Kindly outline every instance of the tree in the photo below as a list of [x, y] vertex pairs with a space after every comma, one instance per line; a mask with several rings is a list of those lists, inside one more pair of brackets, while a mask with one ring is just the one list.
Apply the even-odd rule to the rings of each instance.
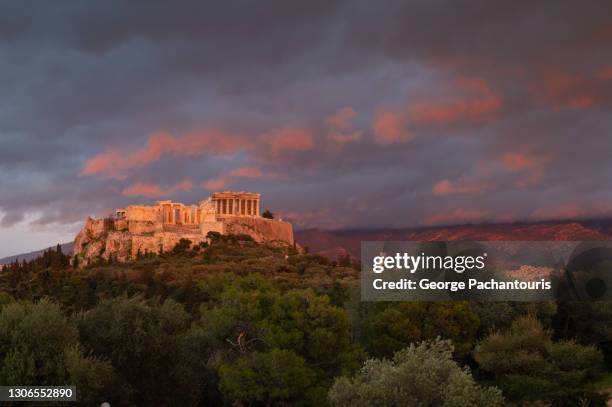
[[499, 389], [477, 385], [467, 369], [461, 369], [452, 358], [453, 348], [450, 341], [437, 339], [414, 344], [395, 353], [392, 360], [367, 360], [362, 369], [352, 378], [342, 377], [337, 379], [329, 393], [329, 399], [332, 405], [340, 407], [348, 406], [365, 407], [374, 405], [387, 407], [404, 406], [454, 406], [501, 406], [503, 401]]
[[176, 243], [172, 251], [173, 254], [181, 254], [187, 252], [187, 250], [191, 247], [192, 241], [188, 239], [182, 238]]
[[480, 321], [479, 333], [479, 337], [483, 337], [495, 331], [508, 329], [515, 320], [521, 316], [532, 315], [536, 316], [538, 320], [542, 322], [545, 327], [549, 327], [557, 309], [555, 302], [472, 302], [471, 307], [478, 316]]
[[212, 243], [214, 243], [218, 242], [222, 240], [222, 234], [218, 232], [214, 231], [209, 231], [206, 236], [207, 240]]
[[555, 405], [578, 405], [580, 400], [591, 400], [595, 405], [602, 397], [588, 390], [588, 384], [593, 382], [598, 376], [602, 361], [601, 353], [593, 346], [582, 346], [571, 340], [552, 342], [550, 331], [544, 329], [541, 323], [534, 316], [523, 316], [514, 321], [508, 330], [490, 334], [476, 347], [475, 358], [482, 370], [490, 373], [494, 381], [509, 399], [520, 401], [527, 400], [542, 400], [551, 402]]
[[149, 305], [139, 297], [129, 299], [119, 298], [102, 301], [98, 306], [78, 316], [77, 321], [82, 342], [97, 356], [106, 358], [112, 362], [126, 387], [123, 391], [124, 395], [122, 403], [134, 405], [195, 405], [200, 396], [204, 372], [202, 368], [205, 364], [194, 365], [193, 360], [198, 361], [205, 359], [203, 355], [184, 349], [189, 327], [189, 317], [180, 305], [168, 300], [158, 305]]
[[268, 209], [267, 209], [263, 212], [262, 217], [265, 218], [270, 219], [274, 219], [274, 214]]
[[267, 405], [280, 402], [286, 403], [295, 400], [302, 400], [306, 398], [306, 393], [314, 378], [313, 370], [308, 368], [303, 358], [289, 350], [273, 349], [268, 352], [254, 352], [228, 363], [221, 364], [219, 368], [220, 381], [219, 386], [226, 399], [231, 400], [250, 402], [257, 401], [263, 402]]
[[597, 346], [603, 353], [605, 361], [608, 367], [612, 367], [612, 302], [560, 302], [558, 305], [558, 311], [553, 320], [553, 325], [557, 337], [564, 339], [575, 339], [583, 344], [589, 344]]
[[[271, 396], [275, 392], [283, 394], [282, 398], [293, 398], [307, 393], [311, 404], [324, 402], [327, 390], [334, 376], [355, 371], [363, 359], [362, 349], [352, 342], [348, 314], [344, 309], [331, 305], [327, 296], [317, 295], [311, 290], [290, 290], [284, 293], [257, 274], [242, 278], [234, 278], [217, 287], [211, 294], [215, 296], [213, 304], [203, 305], [200, 309], [202, 328], [212, 336], [217, 355], [222, 361], [216, 365], [219, 375], [226, 378], [222, 389], [224, 397], [230, 401], [265, 401], [258, 398], [244, 398], [261, 394], [262, 383], [248, 380], [254, 361], [261, 361], [272, 366], [276, 361], [286, 360], [293, 370], [312, 378], [296, 387], [288, 387], [282, 382], [277, 382], [273, 373], [261, 377], [269, 387], [265, 397], [277, 399], [282, 396]], [[239, 392], [230, 382], [229, 377], [240, 378], [241, 388]]]
[[95, 357], [87, 357], [83, 348], [79, 343], [78, 333], [75, 327], [62, 313], [58, 305], [45, 299], [37, 303], [12, 303], [1, 308], [0, 315], [0, 383], [7, 385], [74, 385], [78, 386], [78, 396], [81, 401], [86, 401], [92, 404], [99, 404], [107, 399], [109, 389], [113, 389], [114, 373], [111, 364]]
[[395, 352], [406, 347], [410, 344], [421, 340], [434, 339], [440, 335], [443, 339], [451, 339], [455, 345], [455, 355], [459, 358], [466, 358], [470, 353], [475, 343], [479, 322], [477, 315], [472, 310], [467, 302], [401, 302], [399, 303], [379, 303], [375, 305], [373, 314], [368, 323], [367, 329], [368, 345], [371, 353], [378, 357], [390, 357]]

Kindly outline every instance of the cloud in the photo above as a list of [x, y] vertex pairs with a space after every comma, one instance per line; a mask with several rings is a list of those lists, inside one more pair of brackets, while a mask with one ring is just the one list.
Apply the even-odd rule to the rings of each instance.
[[607, 66], [609, 67], [600, 68], [596, 74], [597, 79], [602, 80], [612, 80], [612, 66]]
[[327, 122], [330, 127], [339, 130], [349, 130], [352, 126], [352, 122], [356, 115], [356, 111], [351, 107], [343, 107], [327, 118]]
[[548, 105], [557, 110], [561, 109], [580, 110], [609, 105], [612, 100], [612, 96], [608, 82], [612, 77], [612, 67], [606, 66], [597, 69], [593, 72], [569, 72], [559, 68], [547, 69], [532, 82], [530, 88], [536, 103]]
[[404, 143], [414, 139], [414, 134], [406, 127], [408, 123], [408, 119], [405, 113], [400, 111], [387, 111], [383, 110], [376, 113], [376, 114], [373, 126], [374, 136], [374, 141], [380, 145], [385, 146], [397, 143]]
[[502, 107], [502, 98], [491, 90], [489, 85], [485, 80], [481, 79], [460, 77], [452, 82], [452, 93], [443, 97], [439, 100], [428, 97], [420, 100], [412, 100], [403, 109], [387, 110], [378, 110], [373, 123], [374, 141], [378, 144], [383, 146], [411, 141], [419, 131], [434, 126], [464, 124], [478, 124], [492, 120]]
[[305, 152], [312, 150], [315, 146], [315, 138], [313, 133], [310, 129], [289, 127], [267, 133], [261, 136], [261, 141], [266, 144], [272, 157], [280, 157], [287, 154]]
[[409, 122], [415, 124], [440, 124], [453, 123], [459, 121], [473, 122], [477, 123], [489, 120], [499, 111], [502, 106], [502, 100], [500, 96], [493, 93], [488, 83], [484, 79], [464, 78], [460, 78], [455, 81], [455, 87], [460, 91], [466, 91], [473, 94], [472, 96], [462, 95], [451, 96], [449, 101], [418, 101], [409, 105]]
[[226, 173], [210, 179], [203, 184], [204, 188], [212, 191], [219, 190], [226, 188], [239, 180], [237, 179], [243, 178], [252, 179], [256, 178], [277, 179], [283, 177], [279, 174], [270, 172], [264, 173], [260, 168], [253, 166], [244, 166], [242, 167], [236, 168]]
[[432, 193], [437, 196], [453, 195], [458, 194], [477, 194], [489, 189], [492, 187], [490, 182], [483, 181], [477, 182], [461, 180], [453, 182], [447, 178], [436, 183], [432, 188]]
[[566, 219], [582, 219], [590, 217], [608, 217], [612, 216], [612, 204], [608, 202], [584, 205], [573, 202], [568, 202], [555, 205], [548, 207], [539, 208], [532, 212], [528, 219], [536, 221]]
[[529, 153], [515, 152], [505, 153], [501, 158], [501, 161], [505, 168], [513, 172], [521, 174], [521, 178], [515, 180], [514, 183], [515, 187], [520, 188], [532, 187], [538, 184], [543, 178], [546, 165], [552, 160], [552, 154], [548, 153], [543, 155], [537, 155]]
[[475, 210], [456, 209], [449, 212], [431, 214], [426, 217], [423, 223], [426, 225], [445, 225], [476, 222], [485, 220], [489, 214], [487, 211]]
[[215, 130], [193, 131], [179, 137], [175, 137], [168, 133], [161, 132], [150, 135], [145, 147], [131, 151], [124, 151], [118, 148], [114, 148], [99, 154], [87, 160], [80, 173], [81, 176], [89, 176], [99, 174], [110, 178], [125, 179], [132, 170], [140, 168], [160, 159], [165, 154], [171, 155], [175, 157], [197, 157], [207, 155], [215, 156], [220, 155], [229, 155], [241, 150], [251, 148], [251, 143], [247, 140], [236, 135]]
[[127, 186], [122, 190], [122, 194], [129, 197], [136, 196], [142, 196], [150, 198], [154, 198], [166, 196], [169, 196], [178, 191], [188, 191], [192, 189], [193, 185], [191, 181], [187, 180], [183, 180], [177, 184], [169, 187], [163, 188], [156, 184], [149, 184], [140, 182]]
[[327, 118], [326, 122], [329, 128], [327, 135], [328, 142], [341, 146], [348, 143], [359, 142], [363, 139], [363, 130], [355, 129], [353, 121], [357, 114], [355, 110], [351, 107], [343, 107]]

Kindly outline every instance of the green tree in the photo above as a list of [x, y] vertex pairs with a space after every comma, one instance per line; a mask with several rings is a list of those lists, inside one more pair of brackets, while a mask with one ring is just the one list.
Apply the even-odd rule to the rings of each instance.
[[333, 406], [345, 407], [352, 406], [359, 407], [380, 406], [384, 407], [415, 406], [431, 407], [438, 406], [458, 407], [479, 406], [501, 406], [503, 401], [500, 390], [494, 388], [477, 386], [468, 369], [461, 369], [452, 358], [453, 348], [450, 342], [437, 339], [432, 341], [425, 341], [418, 344], [412, 344], [406, 348], [395, 353], [391, 360], [384, 359], [380, 360], [374, 359], [368, 360], [360, 371], [352, 378], [342, 377], [337, 379], [329, 393], [329, 400]]
[[557, 310], [557, 305], [553, 302], [475, 302], [470, 304], [474, 312], [478, 315], [480, 322], [479, 337], [483, 337], [494, 331], [503, 330], [508, 329], [515, 320], [519, 317], [529, 315], [533, 315], [547, 327], [551, 325], [551, 321]]
[[180, 305], [170, 301], [166, 301], [159, 305], [151, 305], [136, 297], [131, 299], [119, 298], [102, 301], [98, 306], [78, 316], [78, 327], [83, 342], [96, 356], [108, 358], [112, 362], [126, 387], [122, 401], [134, 405], [193, 405], [199, 400], [202, 386], [204, 371], [198, 372], [193, 369], [201, 369], [204, 364], [198, 365], [192, 361], [206, 359], [200, 353], [185, 350], [189, 326], [189, 317]]
[[58, 305], [44, 299], [36, 304], [26, 303], [15, 303], [4, 306], [0, 312], [0, 382], [4, 385], [77, 385], [80, 400], [95, 404], [105, 401], [110, 394], [109, 389], [113, 389], [114, 376], [113, 369], [110, 363], [95, 357], [86, 357], [83, 349], [79, 342], [77, 329], [62, 313]]
[[274, 219], [274, 214], [268, 209], [267, 209], [263, 212], [262, 217], [265, 218], [270, 219]]
[[598, 346], [602, 351], [604, 355], [604, 359], [608, 367], [612, 368], [612, 302], [564, 302], [558, 304], [558, 311], [553, 320], [553, 325], [555, 329], [556, 337], [567, 339], [575, 339], [583, 344], [589, 344]]
[[306, 393], [314, 378], [313, 370], [308, 368], [303, 358], [289, 350], [279, 349], [273, 349], [268, 352], [253, 352], [228, 363], [224, 363], [219, 366], [220, 390], [228, 400], [250, 402], [259, 401], [269, 405], [280, 402], [287, 403], [292, 401], [303, 400], [307, 398]]
[[182, 238], [176, 243], [172, 251], [173, 254], [181, 254], [187, 252], [191, 246], [192, 245], [192, 241], [188, 239]]
[[475, 358], [481, 369], [491, 374], [494, 381], [504, 392], [507, 397], [513, 400], [545, 400], [557, 405], [577, 405], [580, 399], [590, 399], [594, 402], [601, 401], [601, 397], [588, 391], [588, 384], [594, 381], [600, 372], [602, 357], [599, 351], [591, 346], [582, 346], [570, 340], [555, 342], [551, 340], [551, 332], [544, 329], [541, 323], [533, 316], [525, 316], [517, 319], [508, 330], [491, 334], [478, 345], [475, 352]]
[[[260, 276], [252, 275], [244, 278], [234, 279], [218, 287], [212, 294], [218, 296], [210, 303], [200, 308], [202, 329], [211, 334], [222, 363], [217, 366], [226, 366], [218, 371], [226, 377], [237, 368], [243, 369], [247, 366], [252, 366], [252, 358], [276, 361], [280, 358], [291, 358], [290, 354], [295, 354], [305, 362], [303, 368], [296, 363], [291, 365], [313, 379], [306, 382], [310, 402], [323, 401], [334, 376], [356, 370], [363, 359], [362, 349], [351, 340], [348, 315], [344, 309], [331, 305], [327, 296], [318, 295], [311, 290], [292, 290], [282, 292]], [[223, 395], [230, 401], [236, 401], [236, 393], [226, 380], [223, 388], [229, 391]], [[292, 387], [281, 391], [287, 398], [298, 397], [292, 391], [297, 389]], [[243, 394], [259, 394], [259, 389], [242, 388]], [[292, 353], [270, 353], [276, 351], [287, 351]], [[274, 382], [269, 382], [269, 386], [275, 387]], [[246, 385], [249, 381], [245, 379], [242, 383]], [[301, 395], [303, 389], [298, 386]]]
[[455, 345], [455, 355], [459, 358], [466, 358], [470, 353], [476, 341], [476, 336], [479, 325], [479, 319], [466, 302], [402, 302], [398, 303], [379, 303], [374, 306], [373, 314], [369, 320], [367, 328], [368, 346], [373, 356], [380, 357], [390, 357], [395, 352], [406, 347], [410, 344], [421, 340], [434, 339], [439, 336], [445, 339], [450, 339]]

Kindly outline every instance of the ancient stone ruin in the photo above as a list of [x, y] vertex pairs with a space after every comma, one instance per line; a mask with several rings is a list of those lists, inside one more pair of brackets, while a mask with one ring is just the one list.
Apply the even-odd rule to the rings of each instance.
[[208, 232], [218, 232], [222, 234], [245, 234], [251, 236], [256, 242], [289, 245], [294, 244], [292, 224], [279, 220], [260, 217], [260, 193], [226, 191], [214, 193], [208, 198], [195, 205], [188, 205], [167, 201], [159, 201], [155, 206], [132, 205], [116, 210], [113, 216], [101, 219], [88, 218], [83, 228], [76, 237], [74, 249], [80, 265], [86, 265], [98, 259], [126, 261], [148, 253], [158, 253], [172, 250], [182, 238], [190, 240], [194, 245], [206, 241]]

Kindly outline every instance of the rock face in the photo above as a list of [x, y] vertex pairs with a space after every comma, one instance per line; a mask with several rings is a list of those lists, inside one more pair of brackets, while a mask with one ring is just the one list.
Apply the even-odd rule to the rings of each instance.
[[284, 245], [290, 245], [294, 244], [292, 225], [286, 222], [258, 217], [245, 217], [235, 216], [215, 222], [215, 228], [197, 227], [190, 225], [160, 225], [155, 222], [135, 220], [113, 219], [100, 219], [88, 218], [84, 226], [75, 238], [74, 247], [74, 253], [79, 259], [79, 265], [84, 266], [100, 259], [108, 260], [112, 257], [116, 261], [127, 261], [135, 259], [141, 254], [166, 252], [172, 250], [181, 239], [188, 239], [195, 245], [207, 240], [204, 231], [217, 231], [223, 234], [243, 234], [251, 236], [256, 242]]

